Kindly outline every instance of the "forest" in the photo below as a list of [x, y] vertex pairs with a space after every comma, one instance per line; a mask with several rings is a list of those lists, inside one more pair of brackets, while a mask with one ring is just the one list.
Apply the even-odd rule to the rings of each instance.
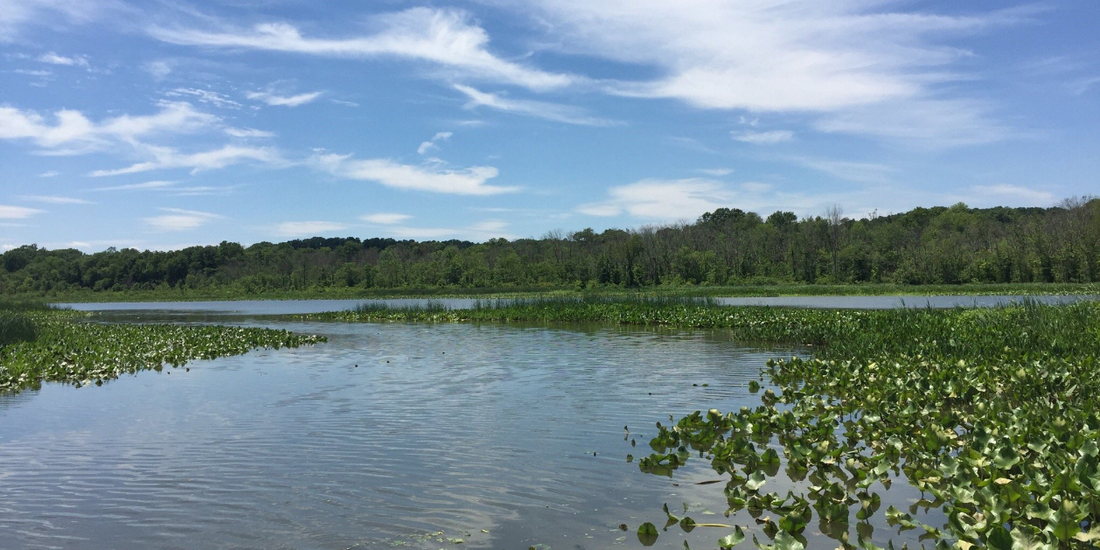
[[765, 217], [735, 208], [720, 208], [691, 223], [624, 229], [555, 231], [537, 239], [493, 239], [486, 242], [397, 240], [382, 238], [313, 238], [276, 243], [262, 242], [246, 246], [230, 242], [171, 251], [107, 250], [90, 254], [74, 249], [47, 250], [32, 244], [8, 250], [0, 258], [0, 293], [7, 295], [51, 295], [86, 291], [216, 290], [228, 293], [254, 294], [339, 288], [384, 289], [540, 289], [637, 288], [658, 286], [883, 283], [913, 285], [979, 283], [1084, 283], [1100, 281], [1100, 198], [1071, 198], [1052, 208], [971, 208], [961, 203], [948, 207], [917, 208], [905, 213], [849, 219], [837, 205], [819, 215], [799, 219], [793, 212], [777, 211]]

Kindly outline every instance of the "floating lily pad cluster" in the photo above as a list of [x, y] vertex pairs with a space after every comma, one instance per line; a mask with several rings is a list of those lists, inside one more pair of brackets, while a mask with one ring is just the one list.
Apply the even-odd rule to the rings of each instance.
[[323, 337], [298, 335], [283, 330], [218, 326], [135, 324], [103, 324], [83, 322], [73, 312], [59, 311], [25, 312], [34, 325], [35, 339], [0, 346], [0, 391], [6, 392], [38, 387], [44, 381], [64, 382], [79, 385], [100, 384], [124, 374], [150, 369], [161, 370], [164, 365], [179, 366], [191, 360], [242, 354], [256, 348], [298, 347], [323, 341]]
[[[851, 327], [834, 327], [811, 358], [769, 362], [765, 372], [779, 391], [765, 390], [760, 407], [724, 414], [716, 410], [688, 415], [671, 426], [660, 425], [651, 445], [656, 452], [637, 461], [642, 471], [668, 476], [695, 455], [706, 457], [715, 471], [728, 477], [724, 492], [730, 514], [746, 508], [773, 542], [769, 545], [753, 538], [758, 548], [797, 549], [807, 544], [801, 533], [816, 519], [817, 530], [836, 539], [842, 547], [875, 548], [867, 521], [878, 513], [899, 531], [915, 530], [917, 540], [941, 548], [1046, 549], [1100, 546], [1100, 415], [1100, 307], [1088, 303], [1069, 306], [1024, 306], [985, 310], [870, 312], [854, 317], [834, 312], [833, 323], [854, 323]], [[882, 506], [881, 493], [900, 480], [918, 488], [925, 497], [905, 510]], [[801, 491], [767, 492], [768, 481], [782, 469]], [[947, 521], [933, 526], [915, 516], [930, 509], [940, 510]], [[857, 522], [857, 540], [848, 540], [852, 518]], [[805, 317], [804, 324], [821, 322], [816, 313]], [[791, 326], [791, 334], [806, 334], [806, 327]], [[736, 538], [723, 538], [717, 546], [728, 547]]]

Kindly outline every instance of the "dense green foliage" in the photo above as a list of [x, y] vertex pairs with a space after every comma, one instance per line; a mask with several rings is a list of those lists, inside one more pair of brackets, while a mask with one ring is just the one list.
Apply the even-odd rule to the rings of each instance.
[[23, 337], [0, 343], [0, 392], [37, 388], [43, 381], [66, 382], [78, 385], [99, 384], [122, 375], [150, 369], [161, 370], [163, 365], [180, 366], [193, 359], [204, 359], [241, 354], [259, 347], [267, 348], [296, 347], [321, 341], [320, 337], [296, 335], [283, 330], [213, 326], [132, 324], [103, 324], [84, 321], [75, 311], [33, 311], [14, 313], [0, 311], [0, 320], [9, 315], [17, 315], [30, 327]]
[[24, 341], [33, 341], [37, 336], [37, 330], [32, 320], [26, 313], [15, 311], [0, 310], [0, 348], [13, 343]]
[[[799, 550], [809, 542], [802, 536], [809, 524], [844, 548], [876, 548], [900, 535], [945, 548], [985, 547], [1008, 550], [1094, 547], [1100, 538], [1100, 377], [1096, 376], [1100, 351], [1100, 303], [1084, 302], [1069, 306], [1026, 305], [991, 309], [847, 311], [723, 307], [687, 301], [638, 302], [558, 299], [486, 306], [468, 311], [369, 308], [312, 317], [343, 320], [498, 321], [583, 321], [726, 328], [742, 341], [811, 344], [813, 357], [770, 362], [765, 371], [774, 387], [762, 395], [763, 406], [724, 414], [718, 410], [690, 415], [669, 426], [658, 425], [658, 435], [649, 443], [656, 453], [637, 461], [642, 471], [669, 476], [694, 455], [705, 457], [726, 482], [722, 492], [729, 516], [745, 510], [754, 520], [753, 529], [697, 522], [666, 510], [669, 528], [677, 524], [687, 531], [706, 526], [734, 529], [717, 546], [731, 548], [757, 529], [772, 539], [770, 544], [752, 535], [759, 548]], [[921, 490], [924, 498], [907, 506], [881, 508], [891, 486], [903, 480]], [[780, 473], [794, 482], [794, 491], [768, 492], [769, 481]], [[648, 521], [638, 529], [639, 540], [651, 544], [660, 532]], [[882, 517], [898, 533], [876, 536], [870, 521]], [[947, 523], [935, 524], [930, 510], [943, 511]], [[848, 539], [854, 523], [857, 540]], [[761, 387], [750, 380], [750, 391]]]
[[528, 289], [631, 288], [660, 286], [861, 283], [914, 284], [1100, 282], [1100, 200], [1076, 199], [1054, 208], [1009, 208], [971, 209], [961, 204], [950, 207], [920, 208], [901, 214], [851, 219], [835, 216], [798, 219], [790, 212], [775, 212], [766, 218], [736, 209], [718, 209], [690, 224], [625, 231], [612, 228], [601, 233], [587, 229], [569, 234], [554, 232], [541, 239], [493, 240], [480, 244], [461, 241], [431, 242], [316, 238], [275, 244], [264, 242], [247, 247], [232, 242], [161, 253], [128, 249], [86, 254], [76, 250], [45, 250], [32, 245], [12, 249], [0, 256], [0, 295], [142, 290], [169, 297], [171, 292], [187, 290], [214, 298], [326, 291], [347, 292], [386, 289]]

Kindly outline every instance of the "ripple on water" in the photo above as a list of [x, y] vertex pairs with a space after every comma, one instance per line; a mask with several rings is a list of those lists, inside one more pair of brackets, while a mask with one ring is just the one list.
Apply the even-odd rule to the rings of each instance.
[[[724, 411], [758, 403], [745, 387], [769, 357], [790, 355], [790, 350], [750, 351], [726, 340], [720, 332], [677, 332], [612, 328], [560, 329], [490, 325], [400, 325], [294, 324], [288, 329], [328, 334], [330, 343], [318, 347], [263, 352], [193, 364], [169, 377], [149, 372], [83, 390], [48, 384], [39, 391], [0, 401], [0, 535], [2, 548], [128, 549], [133, 548], [310, 548], [387, 547], [397, 542], [437, 548], [441, 545], [408, 536], [443, 530], [474, 548], [515, 548], [540, 543], [586, 547], [616, 545], [618, 523], [657, 521], [661, 503], [680, 498], [682, 490], [624, 463], [626, 453], [643, 456], [655, 422], [713, 406]], [[624, 438], [624, 424], [640, 445], [634, 450]]]

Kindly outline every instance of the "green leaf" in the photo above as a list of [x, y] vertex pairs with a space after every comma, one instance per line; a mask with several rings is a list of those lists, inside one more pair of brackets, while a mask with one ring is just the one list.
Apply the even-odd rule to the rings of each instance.
[[733, 532], [719, 539], [718, 543], [719, 547], [725, 549], [732, 548], [738, 544], [745, 540], [745, 534], [740, 526], [735, 526]]
[[690, 532], [696, 527], [696, 522], [691, 518], [686, 516], [680, 520], [680, 527], [686, 532]]
[[1013, 550], [1013, 539], [1009, 532], [1002, 525], [994, 525], [986, 534], [986, 544], [989, 549], [994, 550]]
[[637, 535], [639, 542], [645, 546], [652, 546], [657, 540], [659, 536], [659, 532], [655, 525], [649, 522], [647, 522], [638, 527]]
[[751, 491], [758, 491], [766, 482], [766, 477], [763, 471], [756, 471], [750, 475], [748, 479], [745, 483], [746, 488]]
[[775, 538], [775, 550], [805, 550], [805, 546], [790, 533], [786, 531], [779, 531]]

